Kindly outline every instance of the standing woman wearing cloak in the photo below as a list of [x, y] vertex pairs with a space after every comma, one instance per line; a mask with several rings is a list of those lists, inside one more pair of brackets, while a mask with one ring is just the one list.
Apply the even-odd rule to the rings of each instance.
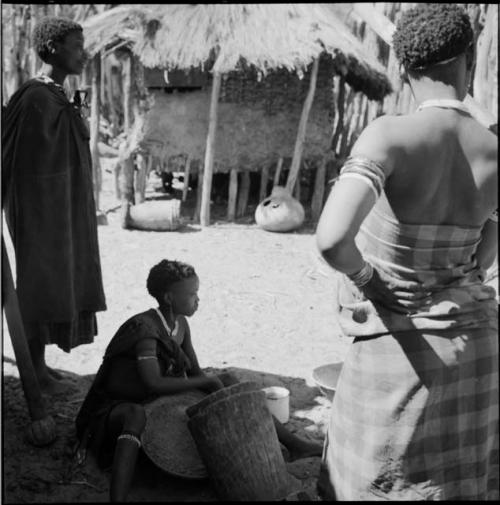
[[342, 369], [333, 403], [318, 488], [324, 498], [342, 500], [499, 500], [498, 433], [498, 310], [495, 289], [484, 284], [485, 271], [493, 262], [497, 247], [497, 137], [473, 118], [463, 102], [469, 86], [474, 61], [473, 34], [467, 14], [456, 4], [422, 4], [402, 14], [393, 39], [396, 56], [405, 71], [418, 107], [416, 113], [400, 116], [382, 116], [369, 125], [359, 137], [326, 203], [317, 228], [317, 244], [325, 260], [338, 271], [339, 321], [345, 335], [353, 338]]
[[15, 251], [17, 278], [17, 293], [24, 325], [34, 366], [42, 390], [51, 393], [59, 391], [65, 385], [60, 375], [45, 365], [45, 345], [56, 344], [66, 352], [81, 344], [93, 342], [97, 329], [95, 313], [106, 309], [98, 246], [96, 213], [92, 183], [92, 166], [89, 145], [89, 132], [77, 106], [69, 101], [62, 86], [67, 74], [81, 74], [87, 59], [84, 49], [83, 29], [79, 24], [62, 18], [51, 17], [42, 19], [33, 31], [35, 50], [44, 63], [40, 75], [24, 83], [11, 98], [3, 114], [2, 143], [2, 199]]

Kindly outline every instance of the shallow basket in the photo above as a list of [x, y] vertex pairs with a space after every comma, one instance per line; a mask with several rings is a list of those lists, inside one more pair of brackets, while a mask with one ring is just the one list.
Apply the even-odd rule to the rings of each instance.
[[323, 365], [314, 369], [312, 375], [314, 381], [321, 391], [330, 401], [333, 399], [336, 389], [338, 380], [343, 366], [343, 362], [336, 362], [324, 365]]
[[180, 212], [181, 201], [176, 198], [171, 200], [155, 201], [148, 201], [130, 207], [128, 223], [128, 227], [142, 230], [159, 231], [175, 231], [183, 224]]

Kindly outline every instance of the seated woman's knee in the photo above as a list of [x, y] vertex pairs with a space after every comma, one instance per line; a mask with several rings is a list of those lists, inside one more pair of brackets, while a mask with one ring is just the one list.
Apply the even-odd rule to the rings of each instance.
[[124, 406], [125, 414], [125, 420], [123, 428], [127, 430], [131, 430], [139, 432], [142, 432], [145, 427], [146, 423], [146, 416], [145, 411], [143, 406], [138, 404], [131, 403]]

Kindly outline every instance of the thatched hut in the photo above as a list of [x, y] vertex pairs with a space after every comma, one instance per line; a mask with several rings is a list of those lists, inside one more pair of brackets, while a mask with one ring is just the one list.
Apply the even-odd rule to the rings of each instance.
[[[145, 67], [144, 83], [154, 95], [154, 102], [146, 121], [145, 138], [162, 144], [161, 156], [166, 160], [182, 157], [198, 161], [201, 168], [213, 163], [215, 171], [263, 171], [266, 178], [280, 159], [297, 157], [297, 128], [304, 123], [304, 101], [311, 93], [311, 81], [315, 83], [305, 121], [302, 144], [301, 158], [318, 162], [332, 152], [346, 150], [356, 134], [377, 111], [376, 103], [392, 91], [382, 68], [368, 53], [343, 22], [323, 4], [235, 4], [187, 5], [133, 5], [119, 6], [88, 20], [84, 26], [88, 50], [93, 53], [128, 47]], [[212, 144], [207, 144], [210, 128], [209, 103], [217, 80], [217, 125], [212, 134]]]

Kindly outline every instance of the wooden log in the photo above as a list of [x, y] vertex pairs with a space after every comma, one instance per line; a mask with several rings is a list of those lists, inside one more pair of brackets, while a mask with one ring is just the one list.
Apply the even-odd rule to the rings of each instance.
[[188, 155], [187, 158], [185, 165], [184, 176], [184, 182], [182, 194], [182, 201], [186, 201], [189, 188], [189, 178], [191, 169], [191, 165], [192, 161], [191, 155]]
[[237, 216], [240, 217], [244, 216], [247, 207], [249, 195], [250, 187], [250, 174], [248, 170], [244, 170], [242, 173], [242, 181], [241, 186], [238, 197], [237, 210]]
[[210, 212], [211, 190], [213, 173], [213, 169], [215, 142], [215, 138], [217, 125], [218, 105], [218, 99], [220, 91], [221, 80], [221, 76], [220, 72], [214, 72], [212, 86], [209, 119], [209, 125], [206, 145], [205, 158], [205, 167], [202, 188], [202, 197], [200, 215], [200, 223], [203, 228], [210, 225]]
[[290, 482], [272, 418], [265, 402], [265, 393], [261, 391], [248, 391], [234, 394], [209, 405], [188, 420], [188, 425], [200, 454], [206, 466], [215, 491], [220, 500], [248, 501], [277, 500], [284, 499], [289, 492]]
[[267, 188], [269, 176], [269, 166], [265, 163], [261, 171], [261, 176], [259, 194], [259, 202], [261, 202], [267, 195]]
[[279, 185], [282, 167], [283, 165], [283, 157], [280, 157], [277, 163], [277, 166], [275, 172], [273, 186], [275, 186]]
[[326, 173], [326, 168], [327, 158], [325, 155], [317, 168], [315, 177], [314, 190], [311, 207], [312, 219], [314, 222], [318, 222], [320, 216], [322, 211], [324, 200], [325, 189]]
[[238, 169], [231, 169], [230, 174], [229, 188], [228, 197], [228, 208], [227, 217], [228, 221], [234, 221], [236, 214], [236, 207], [238, 188]]
[[196, 205], [194, 214], [193, 218], [195, 222], [199, 222], [200, 221], [200, 217], [202, 201], [202, 190], [203, 172], [204, 172], [203, 168], [203, 164], [200, 163], [198, 173], [198, 182], [196, 198]]
[[90, 147], [92, 162], [93, 185], [96, 210], [100, 210], [100, 195], [102, 182], [101, 179], [101, 168], [98, 143], [99, 139], [99, 128], [100, 120], [101, 98], [100, 94], [101, 82], [101, 57], [99, 53], [93, 57], [91, 64], [92, 73], [91, 78], [91, 107], [90, 130]]
[[56, 428], [53, 418], [47, 415], [39, 384], [34, 369], [25, 333], [12, 273], [3, 235], [1, 239], [2, 257], [2, 302], [18, 369], [24, 394], [32, 424], [30, 435], [30, 441], [35, 445], [45, 445], [51, 443], [56, 437]]
[[316, 86], [319, 63], [319, 57], [314, 59], [314, 60], [311, 72], [310, 83], [308, 91], [303, 107], [301, 116], [291, 165], [286, 186], [288, 190], [292, 193], [297, 179], [300, 168], [304, 143], [306, 134], [307, 123], [311, 107], [313, 102]]

